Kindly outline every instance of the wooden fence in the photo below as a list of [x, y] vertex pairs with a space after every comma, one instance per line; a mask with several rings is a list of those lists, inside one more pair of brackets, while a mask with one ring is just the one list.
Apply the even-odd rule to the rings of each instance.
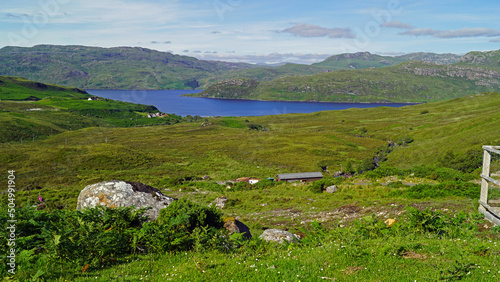
[[500, 158], [500, 146], [483, 146], [484, 151], [483, 160], [483, 165], [481, 177], [482, 178], [480, 198], [479, 201], [479, 211], [486, 216], [484, 217], [491, 221], [496, 225], [500, 225], [500, 208], [494, 206], [500, 204], [500, 200], [496, 199], [489, 199], [489, 194], [490, 190], [495, 189], [500, 190], [500, 181], [494, 178], [500, 177], [500, 173], [499, 175], [498, 172], [491, 173], [492, 167], [492, 154], [496, 154]]

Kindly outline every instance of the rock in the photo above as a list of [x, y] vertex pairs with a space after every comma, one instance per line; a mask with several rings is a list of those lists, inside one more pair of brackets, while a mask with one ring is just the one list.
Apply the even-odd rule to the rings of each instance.
[[206, 175], [202, 177], [202, 180], [209, 180], [210, 178], [210, 176]]
[[339, 188], [335, 185], [333, 185], [328, 187], [327, 187], [325, 191], [328, 193], [333, 193], [337, 191], [338, 189]]
[[215, 199], [210, 205], [210, 206], [215, 205], [216, 208], [220, 208], [220, 209], [224, 208], [228, 200], [226, 197], [219, 197]]
[[300, 238], [295, 234], [291, 233], [290, 232], [278, 229], [268, 229], [263, 232], [263, 234], [258, 237], [268, 242], [271, 241], [282, 243], [285, 240], [291, 243], [292, 242], [300, 242]]
[[152, 207], [144, 213], [148, 216], [150, 221], [155, 220], [158, 216], [160, 210], [166, 207], [176, 199], [164, 195], [157, 189], [142, 183], [136, 182], [127, 182], [114, 180], [112, 181], [106, 181], [86, 186], [79, 194], [77, 202], [77, 209], [81, 209], [94, 207], [98, 205], [110, 207], [125, 207], [134, 206], [138, 208]]
[[232, 218], [226, 218], [225, 221], [224, 227], [229, 231], [229, 234], [238, 233], [242, 233], [245, 238], [247, 239], [251, 239], [252, 237], [249, 227], [244, 224], [240, 221], [236, 219]]

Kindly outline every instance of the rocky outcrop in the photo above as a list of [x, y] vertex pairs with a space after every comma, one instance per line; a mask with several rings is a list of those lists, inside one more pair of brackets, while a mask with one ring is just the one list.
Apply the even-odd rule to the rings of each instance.
[[113, 208], [118, 207], [126, 207], [133, 206], [137, 208], [143, 208], [150, 207], [151, 209], [147, 210], [146, 214], [151, 221], [157, 218], [160, 210], [166, 207], [176, 199], [163, 195], [158, 189], [139, 182], [127, 182], [114, 180], [112, 181], [106, 181], [86, 186], [79, 194], [77, 202], [77, 209], [91, 208], [99, 205]]
[[294, 242], [300, 242], [300, 238], [297, 235], [290, 232], [278, 229], [266, 229], [263, 233], [263, 234], [258, 237], [268, 242], [272, 241], [275, 242], [282, 243], [285, 241], [287, 241], [291, 243]]

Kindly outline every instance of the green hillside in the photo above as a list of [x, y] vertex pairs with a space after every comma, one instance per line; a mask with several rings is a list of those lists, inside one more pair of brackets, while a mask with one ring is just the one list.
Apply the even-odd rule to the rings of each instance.
[[[458, 160], [470, 150], [480, 150], [483, 144], [500, 144], [499, 112], [500, 94], [488, 93], [443, 102], [393, 108], [352, 109], [339, 111], [328, 111], [309, 114], [295, 114], [245, 118], [211, 118], [202, 122], [187, 122], [166, 126], [138, 127], [127, 128], [97, 127], [68, 131], [57, 135], [46, 132], [43, 141], [9, 145], [5, 143], [1, 144], [2, 151], [7, 152], [2, 163], [21, 171], [19, 176], [26, 184], [35, 183], [49, 193], [57, 193], [73, 186], [66, 194], [73, 204], [79, 189], [87, 184], [106, 179], [120, 179], [145, 182], [160, 188], [173, 178], [186, 177], [195, 178], [209, 175], [211, 179], [226, 180], [248, 175], [264, 178], [287, 172], [315, 171], [327, 165], [330, 171], [339, 171], [350, 163], [354, 167], [360, 167], [393, 144], [407, 144], [394, 147], [383, 164], [403, 169], [421, 165], [429, 166], [440, 165], [449, 150]], [[2, 113], [3, 129], [18, 119], [42, 124], [41, 117], [22, 114], [15, 112]], [[60, 111], [45, 111], [46, 119], [57, 125], [53, 118], [67, 112]], [[64, 170], [63, 181], [50, 175], [52, 170]]]
[[[229, 98], [275, 100], [346, 102], [423, 102], [440, 101], [488, 91], [500, 91], [500, 73], [491, 68], [474, 65], [466, 65], [462, 63], [451, 65], [443, 65], [418, 61], [410, 61], [395, 66], [380, 68], [372, 68], [356, 70], [341, 70], [307, 76], [283, 77], [267, 82], [261, 82], [245, 83], [253, 85], [252, 91], [244, 90], [245, 86], [235, 84], [230, 80], [220, 82], [213, 85], [197, 95], [202, 97], [217, 98]], [[237, 92], [232, 91], [237, 88]]]
[[90, 127], [101, 126], [116, 126], [120, 127], [139, 126], [158, 124], [168, 124], [178, 122], [182, 118], [174, 115], [160, 118], [147, 118], [147, 113], [158, 112], [157, 107], [116, 101], [107, 99], [87, 100], [92, 96], [84, 91], [76, 88], [68, 88], [31, 81], [21, 78], [0, 76], [0, 142], [19, 142], [49, 137], [58, 133]]
[[493, 50], [495, 51], [475, 52], [470, 52], [461, 58], [457, 65], [472, 66], [478, 66], [491, 69], [498, 71], [500, 70], [500, 50]]
[[[183, 280], [187, 277], [197, 281], [259, 280], [264, 276], [271, 281], [320, 280], [358, 281], [387, 280], [388, 275], [396, 281], [415, 280], [425, 277], [431, 280], [495, 281], [500, 248], [497, 244], [500, 230], [477, 213], [481, 159], [481, 146], [500, 144], [500, 93], [484, 93], [453, 100], [394, 108], [385, 107], [256, 117], [227, 117], [144, 127], [92, 126], [69, 130], [23, 142], [0, 142], [0, 173], [6, 180], [10, 170], [15, 174], [15, 202], [17, 223], [17, 263], [21, 266], [16, 277], [23, 281], [36, 277], [45, 280], [92, 281]], [[164, 221], [142, 224], [138, 212], [121, 209], [74, 211], [78, 194], [87, 185], [114, 179], [144, 183], [156, 187], [169, 196], [181, 199], [180, 204], [166, 207]], [[15, 123], [5, 117], [27, 120], [37, 127], [45, 123], [52, 126], [68, 117], [105, 123], [106, 117], [89, 117], [70, 111], [86, 107], [88, 100], [71, 98], [46, 98], [39, 101], [1, 101], [0, 129]], [[203, 225], [186, 232], [190, 217], [204, 218], [210, 210], [226, 220], [239, 219], [250, 228], [253, 238], [247, 241], [237, 235], [228, 236], [219, 217], [217, 228]], [[277, 183], [263, 180], [257, 184], [218, 182], [248, 176], [264, 179], [282, 172], [324, 171], [325, 180], [309, 183]], [[265, 229], [286, 229], [301, 236], [301, 244], [274, 244], [258, 239]], [[8, 214], [5, 201], [0, 206], [2, 251], [7, 254]], [[226, 206], [218, 213], [207, 207], [217, 197], [227, 197]], [[26, 114], [25, 109], [34, 105], [46, 116]], [[31, 208], [41, 195], [46, 209]], [[337, 192], [325, 193], [326, 185], [337, 185]], [[332, 177], [337, 172], [353, 174], [352, 178]], [[494, 171], [500, 170], [500, 157], [493, 158]], [[8, 266], [4, 264], [0, 271], [5, 277]], [[122, 104], [114, 108], [141, 107]], [[383, 222], [389, 219], [397, 221], [391, 226]], [[492, 191], [491, 200], [500, 195]], [[378, 160], [381, 167], [372, 170]]]
[[0, 75], [22, 76], [32, 80], [88, 89], [191, 89], [201, 87], [205, 78], [214, 76], [244, 68], [254, 68], [254, 65], [211, 61], [204, 61], [191, 57], [176, 55], [166, 52], [161, 52], [143, 48], [124, 47], [108, 48], [76, 46], [38, 45], [30, 48], [14, 47], [5, 47], [0, 50]]
[[368, 53], [370, 52], [359, 52], [357, 53], [350, 53], [335, 55], [328, 58], [321, 62], [313, 64], [311, 65], [314, 66], [324, 68], [330, 70], [357, 69], [386, 67], [396, 65], [403, 62], [412, 61], [422, 61], [443, 64], [450, 64], [458, 62], [461, 56], [452, 54], [419, 53], [414, 53], [397, 56], [384, 56]]
[[193, 57], [183, 56], [142, 48], [122, 47], [108, 48], [77, 46], [38, 45], [30, 48], [18, 47], [5, 47], [0, 50], [0, 75], [18, 76], [41, 82], [85, 89], [202, 89], [218, 81], [235, 78], [244, 78], [262, 81], [269, 81], [273, 79], [286, 76], [307, 75], [326, 72], [330, 70], [376, 67], [384, 67], [411, 60], [418, 60], [442, 63], [451, 63], [458, 60], [458, 56], [449, 54], [415, 53], [396, 57], [373, 55], [367, 52], [361, 53], [336, 55], [329, 58], [323, 62], [311, 65], [287, 64], [277, 67], [267, 67], [249, 64], [199, 60]]

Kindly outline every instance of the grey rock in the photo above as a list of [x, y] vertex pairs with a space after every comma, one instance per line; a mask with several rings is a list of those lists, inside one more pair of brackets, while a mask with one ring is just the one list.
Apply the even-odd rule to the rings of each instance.
[[82, 209], [94, 207], [100, 205], [114, 208], [115, 207], [126, 207], [133, 206], [136, 208], [152, 207], [145, 212], [151, 222], [158, 217], [160, 210], [166, 207], [176, 199], [164, 195], [157, 189], [139, 182], [127, 182], [115, 180], [112, 181], [106, 181], [86, 186], [79, 194], [77, 202], [77, 209]]
[[328, 193], [333, 193], [337, 191], [338, 189], [339, 188], [335, 185], [333, 185], [328, 187], [327, 187], [325, 191]]
[[292, 242], [300, 242], [300, 238], [297, 235], [290, 232], [278, 229], [268, 229], [263, 232], [263, 234], [258, 237], [268, 242], [270, 241], [282, 243], [286, 240], [287, 241], [291, 243]]
[[216, 208], [223, 209], [225, 206], [228, 200], [226, 197], [219, 197], [215, 199], [210, 205], [210, 206], [215, 205]]

